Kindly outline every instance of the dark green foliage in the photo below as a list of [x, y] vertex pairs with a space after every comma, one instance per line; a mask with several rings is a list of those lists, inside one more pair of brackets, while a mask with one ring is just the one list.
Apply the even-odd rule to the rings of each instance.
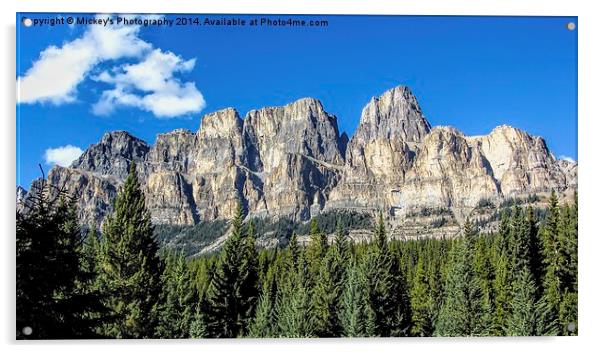
[[251, 337], [273, 337], [275, 332], [274, 323], [276, 320], [276, 312], [275, 307], [277, 302], [276, 281], [274, 274], [272, 273], [268, 274], [263, 286], [256, 310], [255, 316], [250, 324], [248, 335]]
[[488, 208], [493, 209], [495, 206], [492, 200], [488, 198], [481, 198], [477, 203], [476, 207], [479, 208]]
[[255, 236], [253, 222], [249, 221], [247, 228], [247, 235], [243, 238], [242, 245], [242, 249], [239, 274], [240, 308], [240, 315], [242, 322], [243, 330], [243, 334], [246, 334], [246, 329], [250, 324], [255, 314], [255, 309], [259, 296], [258, 254], [255, 245]]
[[[500, 227], [495, 233], [479, 234], [476, 224], [467, 220], [462, 235], [452, 239], [390, 240], [384, 217], [380, 215], [374, 225], [373, 238], [367, 243], [352, 243], [347, 232], [365, 221], [363, 217], [353, 220], [352, 213], [326, 213], [302, 224], [290, 223], [283, 238], [286, 248], [256, 249], [255, 241], [268, 227], [269, 221], [255, 219], [245, 222], [242, 207], [237, 208], [236, 217], [218, 232], [230, 234], [217, 253], [187, 257], [191, 252], [165, 250], [163, 259], [159, 258], [151, 224], [133, 169], [115, 202], [115, 212], [106, 220], [101, 237], [93, 227], [82, 242], [74, 211], [66, 202], [52, 209], [41, 204], [37, 212], [17, 216], [18, 233], [17, 242], [17, 328], [36, 318], [33, 337], [162, 337], [166, 338], [237, 337], [315, 337], [545, 335], [574, 335], [578, 333], [577, 258], [577, 204], [560, 206], [555, 195], [551, 196], [548, 210], [538, 210], [514, 202], [513, 207], [494, 211]], [[196, 230], [217, 231], [217, 224], [207, 224]], [[198, 239], [213, 239], [215, 234], [198, 234]], [[298, 242], [297, 231], [302, 240], [309, 233], [308, 245]], [[447, 212], [434, 209], [422, 212], [429, 215]], [[178, 241], [164, 238], [166, 249]], [[61, 259], [60, 270], [52, 259], [57, 257]], [[189, 234], [183, 227], [178, 234]], [[101, 309], [106, 303], [108, 312]]]
[[412, 218], [420, 216], [420, 217], [437, 216], [453, 216], [453, 212], [448, 208], [438, 207], [439, 208], [423, 207], [416, 210], [409, 211], [406, 216], [409, 218]]
[[294, 231], [298, 234], [309, 234], [311, 230], [311, 225], [312, 221], [316, 223], [317, 228], [326, 234], [334, 233], [339, 225], [348, 230], [369, 228], [374, 221], [370, 215], [363, 213], [359, 213], [352, 211], [331, 211], [320, 214], [313, 218], [311, 222], [300, 223], [295, 226]]
[[194, 285], [192, 274], [188, 267], [183, 254], [177, 254], [169, 252], [164, 260], [166, 264], [162, 279], [164, 284], [162, 301], [159, 314], [159, 323], [157, 329], [157, 336], [163, 338], [187, 338], [190, 334], [190, 327], [194, 321], [198, 303], [199, 300], [197, 290]]
[[471, 223], [467, 220], [464, 231], [464, 237], [456, 242], [453, 247], [449, 264], [450, 268], [445, 281], [445, 295], [442, 307], [438, 319], [434, 335], [443, 336], [475, 336], [487, 334], [486, 329], [483, 325], [484, 314], [483, 309], [483, 295], [479, 278], [475, 270], [475, 252], [476, 232]]
[[528, 336], [536, 334], [537, 324], [539, 320], [536, 303], [536, 290], [534, 282], [528, 269], [524, 267], [518, 274], [517, 282], [514, 289], [513, 299], [510, 306], [512, 312], [509, 318], [506, 334], [510, 336]]
[[[228, 222], [223, 220], [214, 220], [212, 221], [201, 221], [195, 225], [157, 225], [154, 231], [155, 237], [161, 246], [184, 252], [185, 256], [192, 257], [199, 253], [202, 248], [226, 233]], [[309, 234], [310, 228], [310, 222], [296, 222], [286, 218], [282, 218], [275, 220], [267, 218], [253, 218], [256, 238], [263, 236], [278, 239], [281, 246], [286, 246], [293, 234]], [[373, 221], [371, 215], [350, 211], [328, 211], [313, 218], [319, 228], [326, 234], [334, 233], [339, 222], [344, 229], [350, 230], [370, 228]]]
[[301, 254], [298, 242], [297, 236], [294, 232], [288, 244], [290, 257], [291, 261], [290, 262], [291, 270], [296, 270], [298, 265], [299, 259]]
[[[84, 253], [80, 229], [77, 224], [76, 211], [73, 201], [60, 194], [55, 198], [51, 197], [47, 184], [43, 184], [33, 197], [27, 213], [17, 213], [16, 226], [16, 270], [16, 322], [18, 339], [65, 339], [98, 337], [94, 329], [102, 322], [106, 310], [100, 302], [100, 294], [90, 285], [96, 269], [86, 256], [96, 251], [91, 244]], [[26, 336], [22, 330], [26, 327], [31, 327], [31, 334]]]
[[411, 301], [412, 323], [411, 333], [413, 336], [426, 337], [431, 336], [433, 332], [434, 326], [433, 317], [434, 319], [434, 305], [435, 305], [430, 288], [430, 284], [427, 275], [423, 258], [420, 258], [416, 271], [413, 277], [413, 282], [410, 294]]
[[375, 228], [372, 243], [369, 247], [363, 261], [363, 271], [367, 280], [369, 303], [374, 316], [375, 336], [401, 336], [409, 334], [411, 320], [410, 307], [405, 279], [399, 265], [399, 254], [392, 253], [390, 249], [383, 218], [382, 213]]
[[342, 330], [341, 335], [348, 337], [369, 337], [375, 335], [375, 315], [370, 304], [368, 283], [361, 267], [356, 264], [352, 263], [347, 267], [346, 275], [346, 279], [341, 298], [341, 302], [338, 314]]
[[135, 165], [132, 163], [127, 177], [114, 203], [114, 211], [105, 220], [99, 258], [100, 265], [98, 284], [105, 296], [105, 303], [111, 310], [115, 318], [101, 327], [100, 331], [103, 335], [120, 338], [149, 338], [158, 336], [156, 330], [159, 318], [160, 300], [163, 282], [161, 276], [163, 272], [163, 264], [158, 255], [158, 245], [153, 236], [153, 228], [149, 213], [145, 206], [145, 199], [138, 180]]
[[328, 252], [322, 261], [312, 293], [312, 314], [311, 318], [315, 334], [321, 337], [335, 337], [340, 336], [341, 326], [337, 314], [339, 307], [341, 294], [343, 289], [344, 273], [344, 253], [340, 253], [341, 249], [338, 246], [330, 248]]
[[243, 218], [242, 207], [239, 205], [231, 226], [231, 233], [219, 254], [219, 258], [206, 293], [207, 303], [207, 309], [204, 327], [208, 337], [226, 338], [231, 337], [239, 337], [246, 335], [248, 326], [254, 315], [255, 304], [258, 298], [257, 267], [257, 255], [255, 249], [252, 227], [249, 227], [251, 235], [244, 236], [243, 231]]
[[543, 273], [543, 251], [541, 247], [542, 245], [538, 235], [538, 231], [537, 218], [533, 209], [530, 205], [527, 209], [526, 214], [525, 225], [529, 240], [529, 251], [528, 255], [529, 261], [528, 267], [529, 266], [536, 288], [541, 288]]
[[309, 244], [307, 248], [307, 258], [310, 276], [310, 283], [313, 287], [313, 279], [316, 279], [319, 273], [323, 258], [328, 250], [328, 241], [327, 236], [318, 226], [316, 219], [315, 218], [310, 221], [309, 240]]
[[297, 268], [283, 277], [281, 286], [279, 290], [276, 309], [277, 323], [277, 330], [276, 336], [293, 338], [310, 337], [314, 336], [314, 329], [311, 320], [311, 297], [308, 268], [308, 265], [305, 260], [305, 256], [301, 256]]
[[209, 244], [220, 236], [224, 234], [227, 229], [228, 222], [224, 220], [215, 220], [211, 221], [201, 221], [197, 224], [192, 226], [180, 225], [168, 225], [164, 224], [155, 226], [154, 231], [155, 238], [161, 247], [166, 247], [176, 251], [181, 251], [187, 257], [192, 256], [198, 253], [200, 249]]
[[540, 231], [543, 251], [543, 264], [544, 268], [543, 283], [543, 297], [549, 310], [548, 322], [554, 322], [556, 331], [563, 334], [575, 334], [576, 330], [568, 331], [568, 325], [573, 324], [576, 328], [577, 306], [577, 266], [576, 262], [577, 256], [577, 204], [571, 207], [567, 205], [561, 208], [558, 204], [557, 196], [553, 192], [549, 202], [549, 215]]

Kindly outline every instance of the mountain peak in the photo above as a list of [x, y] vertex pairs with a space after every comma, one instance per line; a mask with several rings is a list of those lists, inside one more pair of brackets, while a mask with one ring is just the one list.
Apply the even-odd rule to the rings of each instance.
[[407, 86], [397, 86], [386, 91], [381, 95], [377, 97], [373, 97], [370, 101], [364, 108], [361, 116], [360, 125], [356, 134], [367, 140], [371, 140], [379, 138], [389, 138], [400, 137], [406, 142], [420, 142], [425, 135], [431, 130], [431, 126], [424, 116], [415, 96]]
[[414, 97], [414, 95], [409, 86], [402, 85], [398, 85], [385, 91], [378, 97], [376, 98], [382, 98], [388, 96], [394, 96], [410, 98], [410, 97]]
[[305, 97], [298, 99], [286, 105], [285, 107], [294, 106], [309, 107], [318, 109], [323, 111], [323, 106], [320, 100], [317, 99], [312, 97]]
[[87, 171], [95, 172], [103, 174], [112, 174], [123, 180], [127, 175], [129, 170], [129, 164], [133, 161], [137, 163], [143, 162], [150, 148], [146, 142], [132, 135], [126, 131], [120, 130], [105, 133], [99, 142], [90, 146], [78, 159], [73, 162], [72, 167]]
[[128, 132], [124, 130], [115, 130], [104, 133], [101, 139], [100, 144], [111, 144], [115, 141], [136, 141], [141, 143], [146, 144], [144, 141], [134, 136]]
[[424, 116], [412, 91], [407, 86], [396, 86], [371, 99], [363, 110], [359, 126], [351, 138], [339, 132], [336, 117], [326, 111], [318, 99], [307, 97], [279, 106], [251, 110], [243, 120], [235, 109], [227, 108], [204, 115], [196, 135], [183, 129], [159, 135], [153, 147], [125, 131], [109, 132], [96, 144], [90, 146], [70, 168], [56, 168], [49, 179], [55, 185], [68, 185], [73, 193], [84, 196], [79, 203], [84, 219], [99, 223], [105, 213], [111, 209], [111, 200], [133, 162], [138, 165], [153, 223], [191, 224], [197, 221], [230, 218], [237, 202], [242, 202], [252, 217], [291, 217], [303, 221], [325, 210], [351, 209], [369, 213], [379, 209], [394, 217], [402, 217], [413, 207], [453, 207], [457, 210], [469, 210], [482, 197], [497, 199], [553, 189], [564, 190], [577, 187], [577, 166], [554, 158], [547, 148], [543, 139], [506, 125], [497, 127], [487, 135], [469, 137], [454, 128], [443, 126], [432, 128]]
[[273, 119], [280, 120], [285, 117], [291, 120], [304, 120], [310, 117], [315, 116], [330, 115], [326, 113], [320, 100], [312, 97], [304, 97], [291, 102], [282, 106], [266, 106], [259, 109], [254, 109], [248, 112], [246, 119], [250, 117], [252, 120], [261, 117], [264, 119]]

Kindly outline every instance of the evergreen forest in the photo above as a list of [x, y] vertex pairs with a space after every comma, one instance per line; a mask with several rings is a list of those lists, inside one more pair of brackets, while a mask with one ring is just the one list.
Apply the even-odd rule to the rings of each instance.
[[[26, 211], [17, 213], [16, 260], [16, 339], [141, 338], [384, 337], [578, 335], [577, 256], [578, 226], [577, 197], [572, 204], [560, 204], [555, 193], [550, 196], [545, 211], [518, 204], [503, 209], [496, 233], [481, 233], [476, 223], [466, 219], [461, 235], [452, 239], [392, 240], [382, 215], [361, 222], [373, 223], [372, 241], [354, 244], [348, 236], [349, 220], [342, 220], [327, 227], [314, 219], [306, 225], [310, 240], [306, 247], [297, 241], [296, 232], [283, 246], [267, 249], [257, 247], [256, 240], [261, 221], [247, 219], [240, 205], [234, 218], [222, 226], [228, 227], [229, 237], [216, 253], [191, 258], [182, 251], [159, 246], [135, 169], [133, 165], [115, 200], [113, 210], [100, 229], [85, 230], [78, 222], [75, 201], [62, 193], [50, 193], [46, 184], [39, 190]], [[334, 228], [335, 237], [330, 242], [327, 236]]]

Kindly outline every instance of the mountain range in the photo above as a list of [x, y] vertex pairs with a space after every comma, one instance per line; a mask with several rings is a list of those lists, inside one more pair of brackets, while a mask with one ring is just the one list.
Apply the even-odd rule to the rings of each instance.
[[[266, 107], [248, 112], [243, 120], [235, 109], [228, 108], [204, 115], [197, 132], [180, 129], [158, 135], [155, 144], [151, 145], [125, 131], [108, 132], [68, 167], [53, 166], [46, 180], [52, 185], [78, 196], [79, 216], [83, 224], [99, 226], [111, 208], [111, 202], [125, 178], [131, 163], [135, 163], [146, 197], [147, 205], [155, 224], [190, 225], [203, 221], [231, 218], [240, 201], [249, 217], [287, 218], [302, 222], [324, 212], [342, 210], [371, 213], [381, 212], [392, 222], [400, 222], [426, 209], [447, 209], [459, 223], [484, 201], [495, 203], [553, 190], [566, 195], [577, 189], [577, 163], [555, 158], [542, 138], [506, 125], [499, 126], [484, 136], [466, 136], [456, 128], [444, 126], [432, 127], [424, 115], [414, 95], [408, 87], [398, 86], [369, 101], [362, 111], [359, 126], [351, 138], [339, 131], [336, 117], [326, 111], [320, 101], [305, 97], [284, 106]], [[17, 199], [20, 204], [27, 200], [28, 194], [20, 188]], [[32, 189], [41, 183], [39, 178], [32, 183]]]

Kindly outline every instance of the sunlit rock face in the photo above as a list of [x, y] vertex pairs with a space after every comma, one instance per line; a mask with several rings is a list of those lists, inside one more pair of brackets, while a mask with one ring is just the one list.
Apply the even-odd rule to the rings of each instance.
[[[229, 108], [205, 115], [196, 133], [181, 129], [158, 135], [152, 146], [124, 131], [107, 132], [97, 144], [92, 145], [68, 168], [55, 166], [48, 174], [48, 183], [78, 197], [79, 215], [82, 223], [99, 225], [111, 208], [111, 203], [127, 175], [131, 163], [135, 163], [153, 222], [160, 224], [194, 224], [202, 220], [227, 219], [232, 217], [239, 202], [251, 217], [289, 217], [296, 220], [305, 220], [326, 210], [343, 209], [364, 212], [383, 212], [389, 219], [401, 219], [418, 208], [447, 208], [460, 218], [466, 215], [483, 199], [500, 200], [507, 197], [554, 190], [565, 191], [577, 189], [577, 163], [565, 160], [557, 160], [548, 149], [544, 140], [512, 127], [501, 125], [485, 136], [467, 136], [453, 127], [431, 127], [410, 88], [399, 86], [371, 99], [362, 111], [358, 128], [350, 138], [340, 133], [335, 116], [327, 112], [318, 99], [304, 98], [283, 106], [252, 110], [242, 119], [236, 110]], [[18, 191], [18, 208], [22, 208], [31, 193]], [[40, 179], [31, 186], [40, 185]]]
[[324, 111], [322, 104], [316, 99], [304, 98], [282, 107], [271, 107], [249, 112], [244, 120], [244, 132], [246, 152], [245, 161], [249, 170], [250, 183], [258, 192], [249, 191], [248, 196], [249, 211], [258, 215], [273, 216], [291, 216], [297, 219], [306, 219], [310, 217], [312, 208], [316, 210], [322, 209], [330, 191], [338, 179], [338, 168], [343, 168], [344, 158], [336, 118]]

